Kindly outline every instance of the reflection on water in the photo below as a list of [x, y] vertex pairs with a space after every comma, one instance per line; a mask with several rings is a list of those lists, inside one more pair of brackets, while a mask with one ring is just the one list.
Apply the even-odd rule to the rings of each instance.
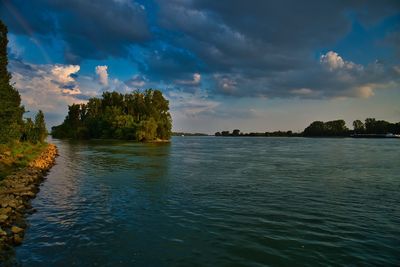
[[398, 265], [400, 252], [400, 174], [399, 153], [400, 143], [396, 140], [313, 139], [291, 138], [246, 138], [178, 137], [170, 144], [145, 144], [110, 141], [77, 142], [54, 140], [61, 153], [32, 206], [38, 211], [28, 218], [29, 224], [23, 245], [16, 249], [16, 261], [23, 266], [171, 266], [238, 265], [253, 266], [269, 264], [276, 265], [308, 265], [345, 264]]

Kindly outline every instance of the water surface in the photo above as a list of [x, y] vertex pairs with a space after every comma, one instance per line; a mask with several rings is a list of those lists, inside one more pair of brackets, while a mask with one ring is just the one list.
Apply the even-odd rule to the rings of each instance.
[[104, 141], [76, 142], [53, 140], [59, 148], [60, 155], [33, 203], [36, 212], [28, 217], [29, 224], [23, 245], [17, 248], [15, 259], [22, 266], [262, 266], [372, 265], [393, 266], [400, 264], [400, 139], [337, 139], [174, 137], [171, 144], [145, 144]]

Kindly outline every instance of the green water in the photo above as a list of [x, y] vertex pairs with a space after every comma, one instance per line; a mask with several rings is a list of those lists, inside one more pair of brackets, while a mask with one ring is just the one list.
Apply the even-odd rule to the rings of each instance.
[[49, 174], [33, 204], [37, 212], [28, 217], [29, 224], [23, 245], [16, 249], [14, 261], [23, 266], [301, 266], [351, 265], [356, 266], [400, 266], [400, 139], [334, 139], [174, 137], [171, 144], [144, 144], [98, 141], [81, 143], [55, 140], [60, 152], [56, 165]]

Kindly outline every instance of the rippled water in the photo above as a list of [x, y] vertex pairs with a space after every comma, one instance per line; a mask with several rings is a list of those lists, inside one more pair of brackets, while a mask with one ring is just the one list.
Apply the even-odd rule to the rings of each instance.
[[400, 140], [379, 139], [231, 138], [197, 137], [175, 137], [170, 144], [159, 145], [98, 141], [79, 143], [55, 140], [60, 152], [56, 166], [52, 169], [33, 204], [37, 212], [28, 217], [29, 224], [23, 245], [16, 249], [16, 261], [23, 266], [244, 266], [285, 265], [289, 266], [344, 265], [400, 265]]

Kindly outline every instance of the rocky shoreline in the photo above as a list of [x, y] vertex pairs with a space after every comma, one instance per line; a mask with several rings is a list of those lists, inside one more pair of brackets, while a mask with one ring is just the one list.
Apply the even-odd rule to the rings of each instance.
[[55, 159], [57, 155], [57, 148], [54, 144], [49, 144], [44, 151], [25, 168], [3, 179], [0, 183], [0, 263], [7, 256], [8, 252], [13, 246], [21, 244], [26, 226], [25, 214], [33, 211], [30, 204], [30, 200], [35, 197], [47, 171], [55, 164]]

